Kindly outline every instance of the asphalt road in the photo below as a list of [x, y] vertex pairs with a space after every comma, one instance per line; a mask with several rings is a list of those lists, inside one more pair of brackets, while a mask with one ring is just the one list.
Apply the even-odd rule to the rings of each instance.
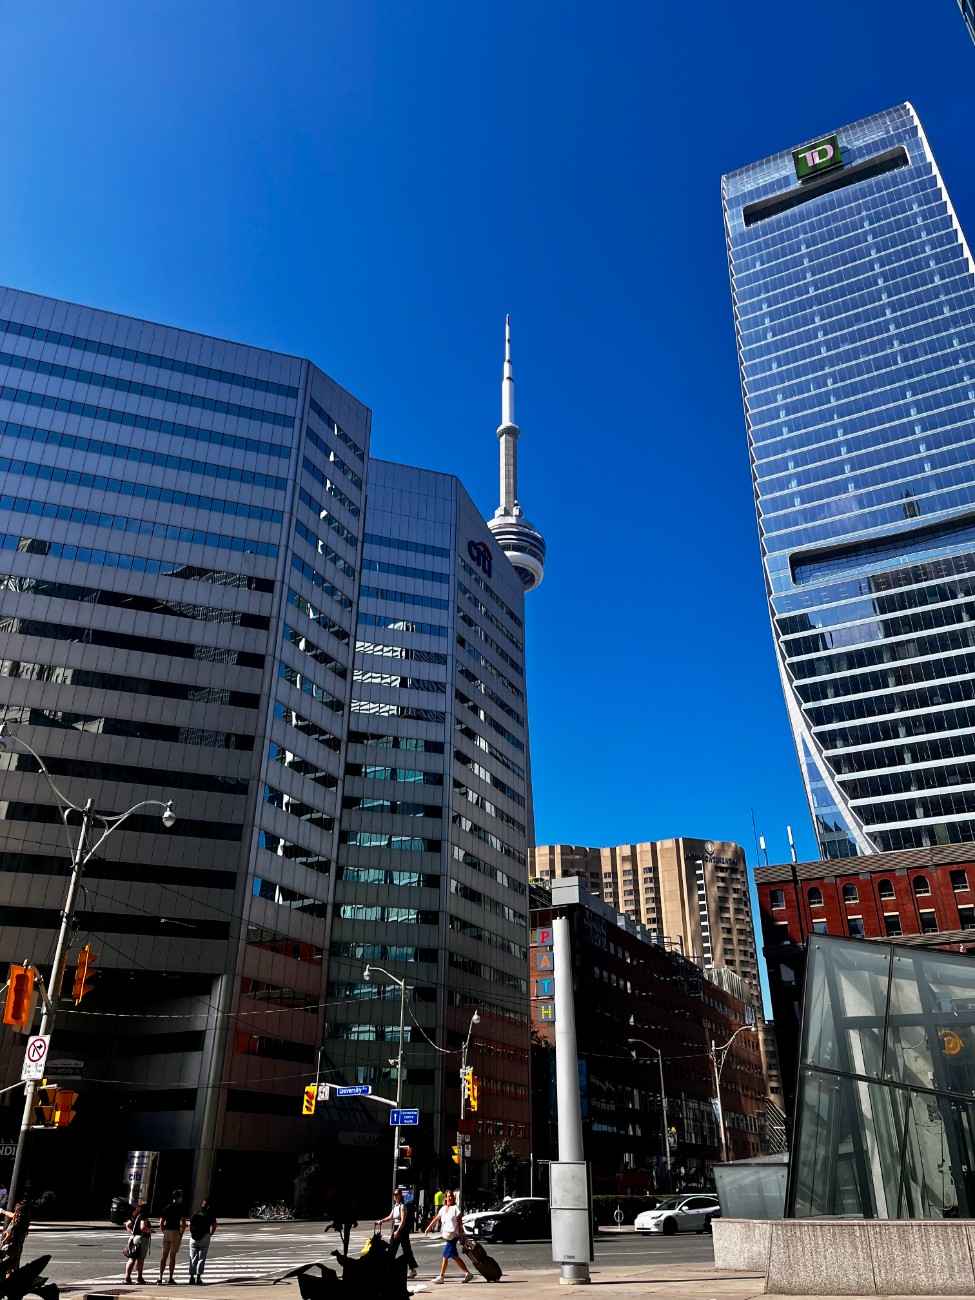
[[[254, 1224], [221, 1227], [215, 1235], [206, 1268], [205, 1279], [214, 1283], [249, 1278], [271, 1279], [301, 1264], [322, 1261], [331, 1264], [330, 1253], [337, 1245], [336, 1236], [310, 1223]], [[121, 1282], [125, 1265], [121, 1254], [127, 1237], [123, 1230], [76, 1229], [61, 1231], [32, 1230], [23, 1259], [27, 1260], [49, 1252], [53, 1256], [47, 1275], [66, 1291]], [[650, 1267], [656, 1260], [663, 1264], [711, 1264], [713, 1257], [711, 1237], [694, 1234], [642, 1237], [631, 1232], [599, 1234], [595, 1242], [596, 1264]], [[523, 1242], [514, 1244], [486, 1246], [505, 1269], [552, 1269], [550, 1242]], [[441, 1244], [433, 1235], [426, 1237], [413, 1237], [420, 1279], [429, 1279], [438, 1270]], [[155, 1235], [144, 1273], [147, 1279], [157, 1278], [160, 1244]], [[187, 1283], [188, 1247], [185, 1238], [176, 1271], [177, 1283]], [[351, 1250], [357, 1254], [367, 1234], [361, 1229], [353, 1234]]]

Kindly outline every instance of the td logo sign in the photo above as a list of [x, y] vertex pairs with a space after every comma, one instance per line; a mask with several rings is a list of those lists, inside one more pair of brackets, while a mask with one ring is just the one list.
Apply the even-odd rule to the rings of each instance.
[[837, 137], [833, 135], [793, 152], [794, 164], [797, 178], [801, 181], [829, 170], [842, 164], [842, 157]]

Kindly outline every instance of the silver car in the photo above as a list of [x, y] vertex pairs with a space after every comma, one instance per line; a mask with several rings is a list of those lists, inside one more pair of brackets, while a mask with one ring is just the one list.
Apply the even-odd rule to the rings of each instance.
[[719, 1201], [716, 1196], [705, 1194], [689, 1194], [663, 1198], [655, 1209], [642, 1212], [635, 1219], [634, 1226], [637, 1233], [661, 1233], [669, 1235], [681, 1231], [691, 1231], [704, 1232], [709, 1230], [711, 1219], [721, 1214]]

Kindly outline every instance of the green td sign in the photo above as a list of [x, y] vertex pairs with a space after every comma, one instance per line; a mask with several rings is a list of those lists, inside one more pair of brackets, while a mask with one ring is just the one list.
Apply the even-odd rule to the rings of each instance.
[[842, 158], [837, 137], [832, 135], [812, 144], [793, 151], [794, 164], [797, 178], [801, 181], [822, 173], [842, 164]]

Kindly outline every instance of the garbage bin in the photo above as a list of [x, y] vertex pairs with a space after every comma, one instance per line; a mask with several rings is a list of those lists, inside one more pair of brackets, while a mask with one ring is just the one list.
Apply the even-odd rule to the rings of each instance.
[[130, 1204], [127, 1197], [117, 1196], [112, 1199], [110, 1207], [110, 1221], [115, 1224], [121, 1226], [129, 1219], [131, 1210]]

